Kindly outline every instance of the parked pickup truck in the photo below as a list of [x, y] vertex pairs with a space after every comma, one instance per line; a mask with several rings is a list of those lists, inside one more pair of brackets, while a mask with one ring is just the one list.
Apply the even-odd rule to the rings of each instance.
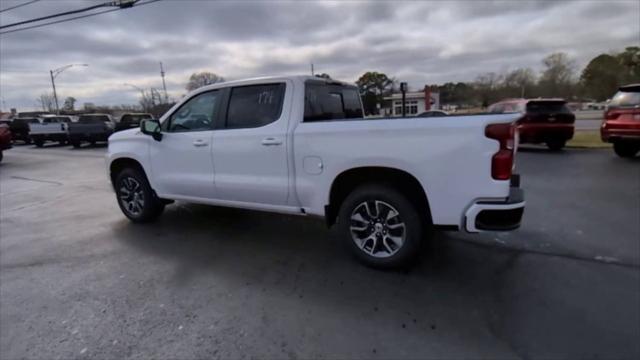
[[12, 120], [10, 124], [10, 130], [12, 134], [12, 141], [20, 140], [27, 144], [31, 144], [31, 139], [29, 135], [29, 128], [30, 124], [40, 124], [40, 119], [33, 117], [19, 117]]
[[143, 113], [126, 113], [121, 116], [119, 121], [115, 125], [115, 131], [120, 131], [129, 129], [134, 128], [139, 128], [141, 121], [151, 119], [153, 118], [151, 114]]
[[99, 141], [106, 141], [114, 131], [114, 123], [110, 115], [104, 114], [88, 114], [80, 116], [77, 122], [71, 123], [68, 124], [68, 139], [74, 148], [79, 148], [83, 142], [88, 142], [92, 145]]
[[157, 218], [168, 203], [174, 200], [325, 218], [327, 225], [336, 224], [344, 241], [361, 261], [376, 268], [405, 266], [415, 259], [427, 228], [463, 229], [469, 232], [488, 230], [511, 230], [519, 227], [525, 204], [518, 177], [512, 174], [515, 152], [515, 125], [519, 114], [491, 114], [423, 119], [418, 117], [385, 119], [364, 119], [358, 88], [350, 84], [316, 77], [295, 76], [254, 79], [205, 86], [189, 94], [158, 120], [143, 121], [140, 128], [115, 133], [109, 139], [107, 167], [120, 209], [132, 222], [148, 222]]
[[62, 145], [66, 143], [68, 139], [67, 129], [67, 125], [71, 122], [71, 118], [68, 116], [44, 115], [41, 119], [42, 122], [29, 124], [29, 137], [37, 147], [43, 147], [46, 141], [51, 141], [58, 142]]

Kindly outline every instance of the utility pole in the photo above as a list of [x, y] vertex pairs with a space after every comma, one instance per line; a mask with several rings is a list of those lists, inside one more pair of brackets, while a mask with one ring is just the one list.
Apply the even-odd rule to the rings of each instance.
[[312, 63], [310, 64], [311, 68], [311, 74], [312, 76], [316, 75], [314, 73], [314, 64]]
[[162, 62], [160, 62], [160, 71], [162, 79], [163, 88], [164, 92], [164, 102], [167, 103], [168, 103], [168, 97], [165, 80], [165, 73], [164, 71]]
[[55, 101], [56, 109], [56, 114], [59, 115], [59, 107], [56, 89], [55, 85], [54, 78], [53, 70], [50, 70], [50, 73], [53, 90], [54, 97]]

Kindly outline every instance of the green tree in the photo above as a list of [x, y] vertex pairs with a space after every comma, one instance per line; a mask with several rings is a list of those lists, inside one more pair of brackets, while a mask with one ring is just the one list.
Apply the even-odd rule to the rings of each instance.
[[191, 91], [204, 86], [209, 85], [220, 82], [224, 82], [224, 78], [214, 73], [210, 72], [201, 72], [197, 73], [193, 73], [190, 77], [188, 82], [186, 86], [186, 91]]
[[69, 111], [73, 111], [75, 106], [76, 100], [74, 97], [68, 97], [64, 100], [63, 109], [64, 110]]
[[385, 73], [371, 72], [365, 72], [356, 82], [358, 87], [363, 101], [364, 110], [366, 115], [378, 114], [378, 104], [382, 104], [383, 100], [383, 97], [392, 93], [394, 86], [395, 79], [388, 77]]
[[616, 57], [620, 64], [623, 68], [623, 74], [621, 80], [624, 84], [635, 83], [640, 82], [640, 47], [632, 46], [633, 47], [628, 47], [622, 52], [616, 55]]
[[592, 59], [584, 69], [581, 74], [580, 81], [584, 95], [598, 101], [603, 101], [610, 97], [618, 88], [623, 80], [625, 69], [616, 56], [605, 54], [601, 54]]

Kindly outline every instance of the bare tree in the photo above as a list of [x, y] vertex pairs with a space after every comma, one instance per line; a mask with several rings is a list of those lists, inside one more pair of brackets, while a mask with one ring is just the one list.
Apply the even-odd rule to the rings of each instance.
[[42, 93], [36, 100], [37, 104], [43, 109], [43, 111], [51, 112], [55, 112], [55, 99], [52, 93]]
[[507, 96], [513, 96], [516, 94], [521, 97], [525, 97], [535, 85], [536, 81], [535, 75], [533, 70], [529, 68], [520, 68], [512, 71], [508, 73], [504, 76], [504, 85], [505, 89], [508, 93]]
[[204, 86], [220, 82], [224, 82], [224, 78], [214, 73], [208, 72], [200, 72], [198, 73], [193, 73], [190, 77], [188, 82], [186, 86], [186, 91], [191, 91]]
[[559, 52], [561, 53], [554, 53], [548, 56], [542, 61], [545, 68], [541, 75], [539, 84], [540, 90], [550, 97], [567, 97], [571, 95], [575, 82], [576, 63], [565, 53]]

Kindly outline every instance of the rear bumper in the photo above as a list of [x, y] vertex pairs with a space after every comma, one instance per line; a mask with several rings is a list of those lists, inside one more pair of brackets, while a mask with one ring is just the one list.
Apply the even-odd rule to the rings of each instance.
[[473, 203], [467, 210], [465, 214], [464, 227], [467, 232], [475, 233], [483, 231], [507, 231], [519, 228], [525, 207], [524, 191], [518, 187], [512, 185], [508, 199], [501, 201], [478, 201]]
[[521, 143], [541, 143], [551, 139], [556, 140], [569, 140], [574, 136], [574, 123], [522, 123], [518, 125], [519, 138]]
[[601, 138], [603, 142], [613, 142], [619, 140], [632, 140], [640, 141], [640, 121], [626, 122], [618, 122], [612, 121], [610, 122], [605, 122], [600, 129], [601, 134]]

